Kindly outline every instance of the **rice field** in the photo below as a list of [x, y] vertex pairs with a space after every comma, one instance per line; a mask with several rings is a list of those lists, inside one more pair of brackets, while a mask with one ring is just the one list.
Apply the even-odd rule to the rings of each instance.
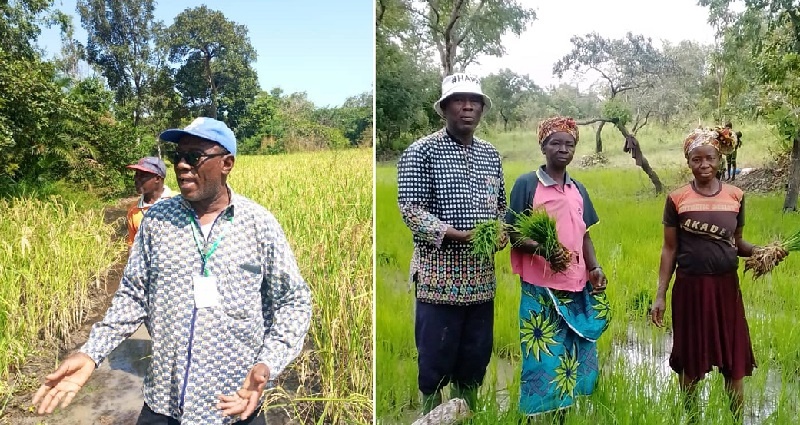
[[[300, 358], [293, 366], [305, 381], [307, 394], [297, 397], [287, 406], [281, 406], [302, 417], [308, 405], [316, 402], [323, 404], [322, 421], [328, 423], [367, 424], [373, 421], [372, 386], [373, 248], [372, 203], [373, 153], [368, 149], [260, 157], [238, 157], [229, 181], [234, 190], [267, 207], [281, 224], [295, 254], [304, 277], [311, 287], [314, 307], [309, 338], [314, 348], [311, 356]], [[312, 386], [319, 386], [320, 394], [309, 391]]]
[[[610, 166], [588, 169], [570, 168], [570, 173], [586, 185], [601, 219], [591, 231], [597, 254], [609, 280], [608, 294], [613, 316], [610, 327], [598, 342], [601, 375], [594, 395], [583, 399], [565, 415], [565, 424], [680, 424], [685, 419], [676, 376], [669, 367], [671, 308], [666, 309], [665, 328], [659, 329], [651, 325], [647, 313], [656, 289], [663, 230], [661, 220], [666, 196], [655, 196], [647, 177], [620, 148], [619, 140], [607, 141]], [[400, 217], [396, 202], [396, 168], [391, 164], [380, 164], [376, 176], [376, 383], [376, 415], [380, 424], [408, 424], [418, 417], [420, 409], [413, 325], [413, 293], [408, 286], [408, 267], [412, 251], [411, 236]], [[792, 254], [770, 274], [754, 281], [750, 274], [742, 276], [743, 260], [740, 264], [741, 287], [758, 367], [753, 376], [745, 379], [745, 424], [800, 424], [800, 409], [796, 403], [800, 395], [800, 328], [796, 327], [800, 301], [795, 292], [800, 276], [800, 256]], [[508, 247], [496, 255], [498, 283], [495, 318], [494, 352], [480, 396], [483, 408], [470, 420], [474, 424], [520, 424], [517, 408], [519, 392], [519, 279], [511, 273]], [[800, 229], [800, 214], [782, 214], [783, 193], [764, 195], [747, 194], [745, 239], [763, 245]], [[516, 178], [544, 161], [531, 132], [496, 134], [490, 140], [504, 156], [505, 185], [508, 191]], [[681, 131], [652, 128], [650, 138], [640, 137], [645, 154], [668, 188], [687, 181], [687, 173], [681, 169], [680, 139], [669, 144], [658, 141]], [[704, 416], [699, 424], [733, 424], [722, 379], [715, 371], [701, 385], [701, 408]], [[744, 159], [746, 164], [765, 160], [767, 141], [750, 145]], [[575, 158], [592, 152], [594, 135], [582, 128], [584, 139]], [[753, 134], [749, 140], [768, 139], [769, 133], [762, 132], [758, 138]], [[550, 423], [545, 416], [532, 423]]]
[[0, 200], [0, 266], [0, 417], [13, 391], [9, 371], [18, 369], [41, 346], [41, 342], [56, 339], [69, 343], [71, 332], [85, 319], [84, 315], [89, 309], [90, 291], [100, 283], [98, 279], [104, 272], [123, 253], [124, 243], [112, 240], [113, 228], [103, 222], [102, 210], [96, 209], [86, 210], [75, 202], [59, 197], [53, 197], [46, 201], [29, 199]]
[[[300, 390], [290, 398], [282, 397], [282, 388], [272, 389], [268, 395], [268, 408], [284, 409], [298, 418], [317, 417], [320, 423], [367, 424], [373, 421], [372, 348], [372, 235], [372, 155], [371, 149], [341, 151], [265, 157], [238, 157], [229, 181], [233, 190], [266, 206], [280, 222], [296, 256], [303, 275], [311, 287], [314, 306], [312, 324], [306, 344], [310, 349], [289, 367], [297, 372]], [[101, 209], [78, 210], [73, 204], [53, 200], [49, 202], [21, 200], [0, 203], [0, 283], [0, 412], [2, 416], [9, 367], [20, 363], [33, 354], [36, 338], [64, 339], [81, 322], [89, 288], [94, 278], [115, 261], [125, 250], [124, 242], [111, 242], [113, 229], [103, 224]], [[174, 174], [170, 169], [166, 183], [173, 189], [177, 187]]]

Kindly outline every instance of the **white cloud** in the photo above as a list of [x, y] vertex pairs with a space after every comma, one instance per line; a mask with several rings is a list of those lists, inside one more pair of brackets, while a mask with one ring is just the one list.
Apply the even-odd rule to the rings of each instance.
[[[575, 35], [582, 35], [592, 32], [611, 38], [622, 38], [628, 31], [650, 37], [658, 47], [663, 39], [675, 44], [683, 40], [692, 40], [705, 44], [714, 43], [714, 30], [708, 23], [708, 9], [697, 5], [697, 0], [604, 0], [600, 1], [586, 0], [563, 0], [549, 1], [519, 0], [527, 7], [536, 8], [537, 18], [520, 38], [509, 34], [504, 39], [507, 54], [503, 57], [481, 57], [478, 65], [471, 65], [466, 71], [482, 76], [506, 67], [519, 74], [527, 74], [540, 86], [558, 84], [559, 80], [552, 73], [553, 64], [571, 50], [570, 38]], [[591, 82], [584, 82], [580, 87], [584, 87]], [[566, 75], [563, 81], [571, 81]]]

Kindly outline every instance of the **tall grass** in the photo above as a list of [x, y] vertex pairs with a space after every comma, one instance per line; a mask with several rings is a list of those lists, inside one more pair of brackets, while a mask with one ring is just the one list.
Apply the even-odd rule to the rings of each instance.
[[[598, 258], [609, 278], [608, 295], [613, 315], [609, 329], [598, 342], [601, 373], [596, 392], [567, 413], [566, 424], [677, 424], [684, 420], [676, 376], [669, 368], [671, 308], [667, 310], [666, 329], [652, 327], [646, 314], [655, 293], [663, 231], [661, 220], [666, 196], [654, 196], [650, 182], [623, 152], [608, 152], [618, 166], [584, 170], [573, 167], [569, 172], [587, 186], [601, 220], [591, 231]], [[376, 413], [379, 423], [410, 423], [420, 411], [413, 329], [413, 294], [408, 287], [408, 267], [412, 250], [411, 235], [401, 220], [396, 203], [396, 169], [387, 163], [377, 168], [376, 185], [377, 325]], [[791, 257], [758, 282], [740, 274], [745, 307], [758, 368], [745, 382], [747, 424], [794, 424], [800, 422], [800, 411], [795, 403], [800, 393], [800, 350], [796, 349], [800, 334], [795, 320], [800, 310], [800, 299], [794, 295], [800, 274], [800, 255]], [[494, 356], [480, 395], [485, 408], [473, 418], [472, 424], [519, 423], [517, 409], [519, 390], [519, 282], [510, 269], [508, 248], [497, 255], [498, 292], [495, 302]], [[800, 226], [800, 215], [781, 213], [783, 193], [764, 195], [747, 194], [746, 240], [763, 244]], [[542, 158], [533, 139], [518, 140], [520, 133], [510, 133], [490, 139], [507, 158], [503, 165], [508, 189], [517, 177], [542, 163]], [[721, 377], [713, 372], [702, 385], [704, 424], [733, 424]], [[688, 177], [678, 167], [683, 161], [678, 142], [671, 140], [662, 153], [657, 151], [651, 164], [658, 168], [667, 187], [675, 187]], [[766, 143], [751, 145], [752, 154], [766, 152]], [[588, 144], [594, 145], [592, 136], [585, 136]], [[548, 423], [544, 417], [534, 423]]]
[[89, 290], [99, 282], [97, 278], [117, 259], [124, 249], [124, 243], [112, 240], [113, 227], [104, 223], [102, 210], [79, 208], [76, 203], [54, 196], [48, 201], [29, 198], [18, 198], [11, 200], [0, 200], [0, 260], [0, 408], [3, 400], [10, 396], [12, 389], [7, 386], [10, 371], [22, 365], [38, 348], [40, 340], [50, 341], [54, 339], [69, 342], [71, 332], [85, 319], [84, 315], [89, 309]]
[[[684, 165], [685, 161], [682, 152], [682, 139], [697, 125], [697, 121], [683, 123], [683, 125], [666, 127], [654, 124], [648, 124], [637, 133], [637, 139], [646, 158], [655, 169]], [[759, 166], [771, 155], [770, 150], [779, 150], [782, 143], [772, 128], [762, 123], [752, 122], [739, 123], [734, 121], [734, 130], [743, 132], [743, 143], [737, 154], [737, 164], [739, 168]], [[530, 130], [517, 130], [505, 133], [488, 130], [484, 136], [501, 151], [507, 159], [526, 162], [539, 160], [541, 153], [536, 147], [536, 136], [535, 129]], [[623, 153], [624, 138], [616, 128], [611, 125], [605, 125], [602, 130], [603, 152], [610, 161], [609, 166], [616, 167], [626, 167], [635, 166], [630, 154]], [[580, 127], [580, 141], [577, 147], [575, 164], [584, 155], [594, 154], [595, 150], [595, 136], [597, 124]], [[708, 126], [716, 124], [710, 121], [703, 121], [703, 125]]]
[[372, 150], [360, 149], [335, 152], [294, 154], [286, 156], [237, 158], [229, 183], [235, 191], [254, 200], [272, 211], [283, 227], [304, 276], [311, 287], [314, 307], [310, 335], [314, 350], [311, 356], [301, 358], [294, 366], [302, 379], [318, 383], [322, 394], [310, 394], [294, 402], [300, 404], [289, 407], [302, 409], [302, 401], [322, 401], [323, 407], [322, 420], [328, 423], [371, 423], [373, 418], [372, 395], [372, 202]]

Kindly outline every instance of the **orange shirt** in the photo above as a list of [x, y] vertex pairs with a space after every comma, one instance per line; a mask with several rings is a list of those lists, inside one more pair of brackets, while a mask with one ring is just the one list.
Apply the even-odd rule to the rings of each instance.
[[[143, 195], [138, 198], [137, 203], [130, 207], [127, 214], [127, 228], [128, 230], [127, 243], [129, 247], [132, 245], [143, 217], [146, 212], [153, 204], [145, 204]], [[172, 197], [174, 195], [169, 188], [165, 185], [161, 197], [156, 202]]]
[[667, 198], [664, 213], [663, 222], [665, 226], [677, 228], [678, 246], [676, 262], [678, 269], [691, 274], [718, 274], [736, 270], [738, 266], [737, 248], [734, 235], [737, 228], [744, 226], [744, 192], [733, 185], [721, 184], [719, 191], [709, 196], [697, 192], [692, 182], [671, 192]]

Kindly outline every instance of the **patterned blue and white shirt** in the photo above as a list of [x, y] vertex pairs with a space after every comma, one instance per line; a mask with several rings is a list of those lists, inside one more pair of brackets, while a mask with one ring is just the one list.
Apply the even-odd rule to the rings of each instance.
[[207, 275], [216, 278], [219, 304], [211, 307], [196, 308], [192, 278], [203, 274], [203, 260], [195, 235], [202, 235], [194, 210], [181, 195], [154, 204], [143, 218], [119, 287], [103, 320], [93, 326], [89, 339], [80, 351], [90, 356], [98, 365], [144, 322], [153, 342], [152, 362], [144, 379], [143, 397], [152, 411], [179, 419], [184, 424], [231, 424], [239, 417], [224, 417], [216, 407], [219, 394], [231, 394], [239, 389], [250, 369], [257, 363], [267, 364], [273, 381], [299, 354], [309, 327], [312, 309], [310, 289], [302, 277], [292, 251], [280, 225], [268, 210], [254, 202], [231, 191], [231, 203], [215, 220], [207, 237], [197, 239], [207, 253], [216, 240], [221, 240], [206, 263]]

